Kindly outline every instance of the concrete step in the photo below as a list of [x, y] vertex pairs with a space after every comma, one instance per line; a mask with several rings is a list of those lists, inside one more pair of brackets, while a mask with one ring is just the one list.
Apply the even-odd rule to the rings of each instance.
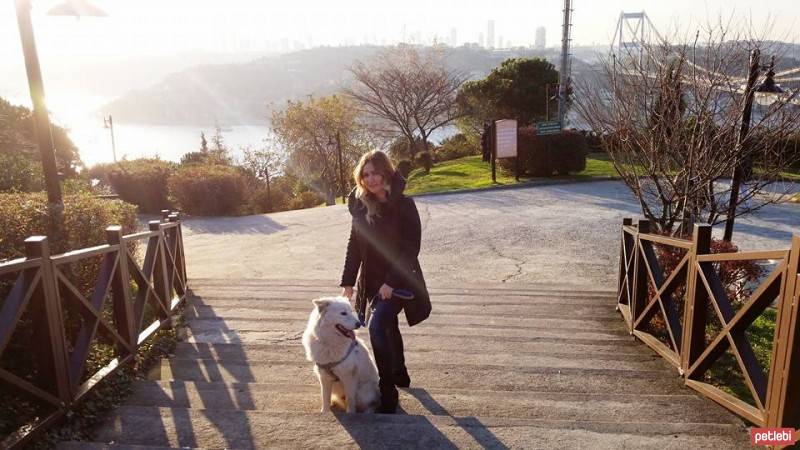
[[[495, 305], [500, 306], [529, 305], [533, 306], [554, 305], [558, 307], [581, 307], [614, 308], [616, 301], [616, 297], [599, 297], [555, 296], [549, 294], [535, 293], [524, 293], [515, 295], [483, 293], [479, 295], [431, 294], [433, 305]], [[256, 307], [265, 302], [284, 302], [288, 306], [300, 304], [310, 304], [313, 298], [337, 296], [342, 290], [331, 291], [295, 292], [266, 291], [260, 292], [245, 290], [240, 290], [221, 292], [209, 292], [205, 290], [195, 290], [190, 297], [190, 303], [207, 304], [218, 306], [223, 306], [231, 302], [235, 302], [243, 307]]]
[[93, 442], [82, 442], [72, 441], [70, 442], [62, 442], [56, 445], [56, 450], [198, 450], [198, 449], [187, 447], [151, 446], [143, 445], [134, 445], [112, 444]]
[[[732, 415], [693, 394], [662, 395], [609, 393], [564, 393], [520, 391], [515, 392], [486, 390], [409, 388], [400, 390], [400, 404], [404, 412], [411, 415], [483, 416], [551, 420], [622, 422], [705, 423], [720, 423], [737, 424]], [[135, 385], [134, 394], [126, 401], [128, 405], [182, 408], [257, 410], [276, 412], [317, 412], [321, 408], [319, 387], [312, 385], [290, 385], [249, 383], [243, 384], [179, 382], [140, 382]]]
[[[587, 392], [595, 393], [620, 392], [635, 394], [678, 394], [687, 392], [674, 370], [626, 370], [614, 368], [595, 368], [603, 363], [560, 360], [561, 367], [513, 367], [486, 365], [473, 365], [431, 364], [417, 365], [416, 361], [406, 360], [413, 385], [427, 388], [484, 389], [507, 391]], [[174, 380], [219, 382], [301, 384], [317, 385], [316, 377], [312, 372], [312, 365], [308, 362], [297, 363], [262, 361], [239, 362], [172, 358], [161, 362], [160, 375], [156, 379], [168, 381]]]
[[484, 417], [355, 414], [279, 413], [217, 409], [167, 408], [127, 406], [118, 409], [98, 434], [95, 441], [125, 444], [182, 447], [268, 448], [422, 448], [429, 449], [486, 448], [547, 448], [568, 447], [610, 449], [633, 446], [637, 448], [668, 449], [703, 448], [743, 448], [750, 445], [747, 433], [735, 425], [686, 423], [674, 424], [646, 422], [582, 422]]
[[[624, 340], [628, 342], [631, 338], [623, 327], [593, 330], [581, 330], [546, 327], [517, 327], [501, 325], [473, 325], [454, 323], [447, 325], [438, 325], [426, 322], [413, 327], [404, 326], [402, 318], [400, 328], [404, 336], [482, 336], [489, 339], [511, 335], [530, 339], [543, 338], [558, 338], [566, 340], [582, 339], [603, 342]], [[302, 334], [306, 327], [308, 320], [239, 320], [195, 319], [186, 323], [189, 340], [197, 342], [256, 342], [264, 340], [271, 340], [274, 336], [282, 334], [286, 337]]]
[[[444, 313], [438, 309], [425, 323], [439, 325], [457, 323], [467, 325], [491, 325], [521, 328], [532, 327], [540, 327], [580, 330], [595, 329], [611, 329], [616, 328], [624, 330], [624, 322], [617, 316], [602, 318], [595, 318], [575, 319], [559, 317], [551, 317], [532, 311], [524, 316], [506, 313], [498, 314], [484, 314], [479, 309], [470, 314]], [[263, 308], [226, 308], [202, 305], [193, 305], [186, 309], [185, 314], [187, 321], [192, 321], [196, 319], [207, 320], [215, 319], [228, 321], [235, 320], [307, 320], [310, 310]]]
[[[504, 366], [509, 367], [549, 367], [588, 368], [630, 370], [671, 370], [657, 354], [643, 355], [589, 354], [579, 355], [572, 353], [561, 354], [541, 352], [534, 354], [518, 354], [512, 349], [508, 348], [500, 352], [491, 352], [474, 349], [469, 352], [455, 352], [448, 350], [438, 350], [416, 351], [417, 347], [413, 340], [408, 342], [405, 358], [409, 363], [419, 367], [431, 364]], [[250, 358], [244, 358], [240, 347], [238, 354], [218, 356], [200, 356], [200, 359], [215, 361], [221, 364], [233, 362], [273, 362], [302, 363], [306, 361], [304, 350], [301, 345], [285, 346], [261, 346], [252, 352]], [[184, 350], [186, 346], [175, 350], [176, 359], [198, 359], [198, 353], [194, 349]], [[233, 348], [231, 352], [238, 352]], [[365, 343], [369, 350], [369, 344]]]
[[[515, 342], [484, 340], [479, 336], [467, 338], [457, 337], [444, 340], [434, 337], [417, 336], [412, 340], [406, 339], [406, 354], [450, 352], [456, 351], [464, 355], [479, 355], [510, 354], [522, 356], [551, 356], [561, 358], [590, 358], [626, 361], [646, 360], [657, 356], [644, 345], [625, 345], [573, 344], [562, 341], [552, 342]], [[185, 359], [222, 359], [228, 361], [241, 361], [279, 359], [284, 355], [300, 355], [304, 353], [300, 341], [287, 341], [282, 344], [218, 344], [179, 342], [173, 353], [177, 357]], [[369, 339], [364, 335], [362, 339], [368, 348], [370, 345]], [[416, 359], [409, 355], [409, 360]]]
[[[557, 294], [562, 293], [570, 295], [593, 296], [616, 296], [616, 286], [608, 286], [593, 288], [589, 288], [585, 285], [550, 283], [437, 283], [427, 285], [429, 292], [442, 293], [446, 292], [459, 293], [501, 293], [540, 292]], [[234, 286], [256, 289], [308, 290], [319, 289], [339, 289], [339, 280], [299, 279], [295, 280], [281, 279], [206, 279], [193, 277], [189, 281], [190, 286], [194, 289], [228, 288]]]

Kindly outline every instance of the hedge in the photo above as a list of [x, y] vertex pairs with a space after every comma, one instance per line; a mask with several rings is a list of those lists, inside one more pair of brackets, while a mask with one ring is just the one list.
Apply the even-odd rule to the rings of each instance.
[[168, 180], [177, 167], [174, 163], [157, 159], [135, 159], [137, 160], [123, 161], [107, 166], [107, 178], [112, 187], [122, 200], [137, 205], [142, 213], [157, 213], [164, 209], [169, 209], [171, 205], [168, 199]]
[[218, 165], [188, 165], [180, 168], [170, 178], [168, 183], [170, 194], [181, 211], [191, 215], [209, 216], [226, 215], [233, 215], [241, 212], [247, 198], [246, 176], [238, 169], [233, 167]]
[[[518, 132], [518, 154], [521, 159], [520, 170], [523, 174], [540, 177], [548, 177], [554, 174], [561, 175], [583, 171], [586, 166], [586, 157], [588, 150], [586, 140], [582, 134], [574, 131], [566, 131], [559, 134], [538, 136], [534, 127], [521, 127]], [[498, 160], [500, 165], [505, 170], [513, 171], [515, 166], [514, 158]]]

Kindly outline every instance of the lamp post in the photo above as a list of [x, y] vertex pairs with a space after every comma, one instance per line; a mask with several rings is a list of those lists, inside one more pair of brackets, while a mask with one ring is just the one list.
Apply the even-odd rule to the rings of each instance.
[[[38, 57], [31, 16], [32, 0], [15, 0], [17, 18], [33, 109], [34, 133], [42, 162], [43, 172], [53, 227], [52, 232], [58, 232], [63, 214], [63, 200], [59, 181], [50, 122], [45, 102], [45, 96], [42, 75]], [[69, 0], [54, 7], [47, 13], [51, 15], [73, 15], [78, 17], [82, 15], [99, 16], [107, 15], [97, 8], [87, 4], [85, 0]]]
[[328, 142], [328, 146], [331, 151], [336, 150], [337, 152], [338, 167], [339, 177], [339, 187], [343, 203], [347, 202], [346, 201], [346, 194], [344, 185], [343, 166], [340, 133], [338, 130], [335, 137], [336, 138], [330, 137]]
[[116, 164], [117, 161], [115, 143], [114, 129], [113, 120], [113, 116], [109, 115], [106, 119], [104, 116], [104, 128], [110, 129], [113, 159]]
[[[760, 65], [760, 49], [753, 49], [750, 56], [749, 74], [744, 93], [744, 100], [741, 123], [736, 148], [746, 155], [743, 161], [739, 159], [738, 154], [731, 182], [730, 197], [726, 219], [723, 240], [729, 242], [731, 241], [740, 187], [743, 181], [752, 172], [752, 157], [745, 151], [746, 139], [750, 126], [754, 97], [761, 104], [770, 104], [777, 99], [777, 95], [784, 91], [774, 82], [774, 56], [769, 66]], [[768, 69], [765, 80], [759, 86], [755, 86], [762, 69]]]

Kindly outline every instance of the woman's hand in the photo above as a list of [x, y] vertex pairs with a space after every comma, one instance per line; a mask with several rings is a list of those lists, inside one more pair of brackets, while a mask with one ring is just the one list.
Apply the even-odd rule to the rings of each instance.
[[342, 296], [347, 298], [347, 299], [352, 301], [353, 292], [353, 287], [351, 286], [344, 286], [342, 292]]
[[390, 299], [392, 296], [393, 292], [393, 288], [384, 283], [380, 288], [379, 291], [379, 295], [380, 293], [382, 299]]

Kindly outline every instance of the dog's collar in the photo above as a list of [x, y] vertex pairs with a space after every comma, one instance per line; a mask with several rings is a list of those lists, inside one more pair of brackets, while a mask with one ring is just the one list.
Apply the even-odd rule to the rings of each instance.
[[322, 364], [316, 362], [317, 367], [329, 371], [332, 375], [331, 369], [337, 366], [349, 357], [349, 356], [356, 347], [358, 342], [354, 339], [353, 339], [345, 355], [340, 360], [333, 362]]

